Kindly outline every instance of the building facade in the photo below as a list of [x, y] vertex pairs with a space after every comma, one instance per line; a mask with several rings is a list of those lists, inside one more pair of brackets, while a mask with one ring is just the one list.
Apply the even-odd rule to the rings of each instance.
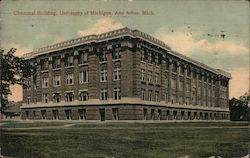
[[23, 104], [21, 108], [21, 113], [22, 119], [77, 120], [188, 120], [229, 120], [229, 111], [228, 107], [229, 101], [229, 84], [230, 74], [222, 70], [212, 68], [205, 65], [180, 54], [174, 51], [164, 43], [153, 37], [137, 30], [132, 30], [128, 28], [121, 29], [97, 35], [91, 35], [44, 47], [25, 55], [26, 60], [28, 60], [35, 69], [34, 73], [27, 81], [27, 86], [23, 91]]

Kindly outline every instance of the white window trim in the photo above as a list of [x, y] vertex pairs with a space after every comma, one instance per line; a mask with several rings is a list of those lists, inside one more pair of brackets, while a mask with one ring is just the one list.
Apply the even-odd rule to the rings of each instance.
[[[49, 86], [49, 78], [47, 77], [43, 77], [42, 82], [42, 88], [48, 88]], [[47, 85], [46, 87], [46, 83], [47, 81]]]
[[[79, 76], [79, 84], [89, 83], [88, 82], [88, 71], [86, 70], [82, 70], [84, 71], [80, 71]], [[84, 80], [83, 77], [84, 79], [83, 75], [85, 71], [86, 73], [86, 81], [84, 81]]]
[[[118, 67], [117, 66], [114, 70], [113, 79], [115, 81], [122, 79], [121, 78], [121, 69]], [[115, 79], [115, 76], [117, 76], [117, 79]]]
[[[100, 90], [100, 100], [105, 100], [107, 99], [102, 99], [102, 93], [107, 94], [103, 96], [105, 97], [103, 98], [107, 98], [108, 100], [108, 96], [105, 96], [109, 94], [108, 93], [108, 92], [107, 88], [104, 88]], [[105, 93], [105, 92], [106, 92], [107, 93]]]
[[[79, 101], [88, 101], [89, 98], [88, 89], [82, 89], [84, 90], [79, 90], [78, 96], [79, 94]], [[86, 92], [87, 93], [87, 97], [86, 100], [82, 100], [80, 99], [81, 97], [81, 93], [83, 93]]]
[[[104, 69], [102, 71], [101, 69], [100, 76], [100, 82], [107, 82], [107, 71], [108, 70]], [[102, 75], [104, 75], [104, 80], [102, 80]]]
[[[61, 76], [57, 75], [59, 76], [54, 76], [53, 79], [53, 87], [57, 87], [61, 86]], [[57, 85], [57, 81], [59, 81], [59, 85]], [[56, 78], [57, 78], [57, 79], [56, 80]]]
[[[120, 100], [121, 98], [121, 89], [119, 88], [114, 88], [113, 91], [113, 100]], [[117, 96], [117, 99], [115, 99], [115, 92]]]
[[[74, 74], [72, 73], [68, 73], [70, 74], [66, 74], [66, 85], [73, 85], [74, 83]], [[68, 75], [72, 75], [72, 78], [68, 77]], [[70, 79], [72, 79], [72, 83], [69, 83]]]

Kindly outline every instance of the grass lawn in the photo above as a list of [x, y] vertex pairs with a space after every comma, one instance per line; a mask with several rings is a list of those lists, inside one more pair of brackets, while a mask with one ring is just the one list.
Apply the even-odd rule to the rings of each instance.
[[[248, 123], [234, 123], [230, 122], [218, 123], [211, 123], [207, 122], [201, 123], [117, 123], [87, 123], [47, 122], [24, 123], [12, 122], [8, 122], [1, 126], [1, 143], [2, 155], [16, 157], [30, 157], [39, 158], [56, 157], [60, 158], [85, 157], [108, 157], [112, 158], [129, 157], [160, 157], [164, 158], [173, 157], [183, 157], [187, 156], [191, 158], [195, 157], [199, 158], [212, 156], [212, 155], [224, 157], [238, 157], [247, 155], [250, 141], [248, 127]], [[69, 126], [65, 124], [70, 124]]]

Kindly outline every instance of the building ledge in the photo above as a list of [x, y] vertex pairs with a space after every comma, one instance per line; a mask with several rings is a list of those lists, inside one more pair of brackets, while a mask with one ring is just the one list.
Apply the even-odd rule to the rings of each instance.
[[141, 100], [137, 98], [123, 98], [120, 100], [116, 100], [110, 99], [102, 101], [103, 100], [95, 99], [90, 99], [87, 101], [80, 101], [76, 100], [72, 102], [67, 102], [63, 101], [59, 103], [55, 103], [51, 102], [45, 104], [40, 102], [39, 102], [35, 104], [24, 104], [20, 107], [23, 109], [28, 108], [48, 108], [52, 107], [77, 106], [82, 106], [86, 105], [90, 106], [103, 105], [111, 105], [109, 106], [116, 105], [118, 106], [123, 105], [128, 105], [126, 104], [133, 105], [142, 105], [155, 106], [159, 106], [171, 108], [177, 108], [181, 109], [181, 108], [185, 109], [196, 110], [217, 111], [220, 111], [229, 112], [229, 108], [212, 107], [196, 105], [194, 106], [195, 105], [177, 104], [171, 104], [170, 102], [166, 103], [165, 102], [165, 101], [158, 102], [148, 101]]

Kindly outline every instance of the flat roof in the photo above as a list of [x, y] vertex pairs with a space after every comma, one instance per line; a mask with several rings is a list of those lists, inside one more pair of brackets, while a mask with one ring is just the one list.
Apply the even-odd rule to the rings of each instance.
[[129, 36], [133, 38], [139, 38], [154, 44], [159, 47], [163, 48], [165, 50], [170, 54], [176, 57], [193, 64], [204, 69], [214, 73], [217, 74], [222, 75], [230, 79], [231, 79], [231, 74], [225, 71], [219, 69], [215, 69], [195, 60], [192, 59], [186, 56], [171, 49], [168, 45], [161, 41], [150, 35], [135, 29], [135, 30], [130, 29], [126, 27], [123, 28], [104, 33], [99, 34], [95, 34], [84, 36], [79, 38], [73, 39], [66, 41], [43, 47], [26, 54], [24, 54], [23, 58], [30, 59], [36, 57], [36, 56], [45, 54], [69, 48], [86, 44], [93, 42], [100, 42], [108, 40], [115, 39], [120, 37]]

